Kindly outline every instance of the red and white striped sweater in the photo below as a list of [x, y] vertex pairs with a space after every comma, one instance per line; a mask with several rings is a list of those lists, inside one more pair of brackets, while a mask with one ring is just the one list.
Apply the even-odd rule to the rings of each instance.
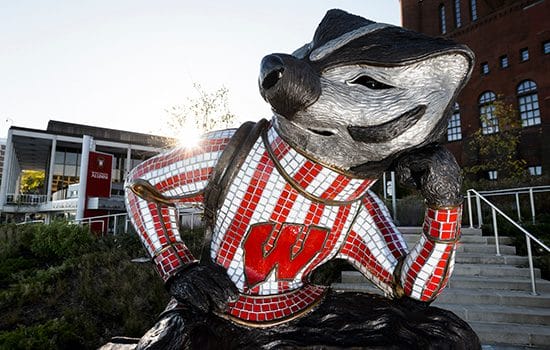
[[[391, 298], [403, 293], [415, 299], [426, 301], [432, 300], [442, 291], [453, 268], [456, 243], [460, 228], [461, 208], [427, 209], [420, 241], [409, 251], [401, 234], [393, 223], [386, 208], [377, 196], [368, 189], [376, 180], [353, 178], [316, 162], [290, 147], [270, 125], [263, 135], [257, 140], [231, 183], [215, 218], [210, 249], [211, 260], [224, 267], [241, 294], [239, 299], [228, 304], [227, 315], [239, 322], [279, 322], [299, 314], [322, 299], [325, 288], [309, 284], [308, 277], [317, 267], [334, 258], [346, 259]], [[235, 130], [225, 130], [207, 134], [198, 146], [186, 149], [178, 148], [143, 162], [130, 173], [128, 181], [145, 180], [177, 205], [202, 205], [203, 193], [218, 159]], [[126, 200], [131, 219], [164, 281], [195, 259], [182, 241], [178, 230], [176, 209], [141, 198], [131, 191], [126, 191]]]

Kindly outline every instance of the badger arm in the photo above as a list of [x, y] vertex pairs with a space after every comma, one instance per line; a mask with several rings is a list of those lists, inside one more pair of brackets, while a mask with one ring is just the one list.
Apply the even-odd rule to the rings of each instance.
[[[228, 300], [235, 296], [237, 292], [236, 288], [222, 267], [207, 259], [200, 262], [195, 259], [190, 251], [182, 241], [169, 242], [164, 240], [164, 247], [154, 254], [153, 259], [159, 273], [164, 280], [169, 293], [180, 302], [205, 313], [213, 309], [223, 310]], [[156, 209], [157, 213], [153, 213], [152, 217], [158, 227], [162, 228], [169, 238], [169, 229], [175, 230], [177, 216], [172, 201], [145, 180], [135, 179], [127, 186], [128, 190], [127, 196], [135, 202], [147, 201], [148, 205]], [[143, 232], [154, 239], [161, 240], [152, 229], [151, 232]], [[129, 205], [130, 210], [134, 209]]]
[[396, 163], [395, 169], [402, 184], [416, 187], [424, 197], [427, 206], [420, 240], [398, 265], [394, 274], [399, 294], [408, 296], [414, 299], [422, 301], [431, 301], [436, 298], [445, 286], [452, 272], [454, 264], [456, 246], [460, 236], [460, 231], [462, 204], [462, 197], [460, 193], [461, 183], [460, 169], [452, 154], [442, 146], [432, 145], [401, 157]]
[[459, 167], [453, 155], [445, 148], [439, 145], [431, 145], [402, 156], [395, 162], [395, 169], [401, 183], [407, 186], [415, 188], [419, 190], [425, 199], [427, 205], [434, 208], [451, 207], [456, 207], [462, 205], [462, 197], [460, 193], [462, 182], [462, 178]]

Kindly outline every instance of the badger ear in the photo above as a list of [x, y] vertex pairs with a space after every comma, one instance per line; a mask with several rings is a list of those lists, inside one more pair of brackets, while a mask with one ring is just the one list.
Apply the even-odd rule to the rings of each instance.
[[312, 42], [305, 44], [299, 48], [295, 50], [292, 54], [292, 56], [297, 57], [295, 58], [301, 59], [305, 58], [311, 50], [312, 46]]
[[314, 49], [323, 45], [329, 41], [339, 37], [346, 33], [373, 23], [376, 23], [362, 17], [348, 13], [342, 10], [336, 9], [330, 9], [320, 23], [314, 35], [312, 48]]

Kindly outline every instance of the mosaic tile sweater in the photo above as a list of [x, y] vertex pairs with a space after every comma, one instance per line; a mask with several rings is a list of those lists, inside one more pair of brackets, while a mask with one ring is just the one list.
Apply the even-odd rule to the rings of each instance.
[[[211, 260], [224, 267], [229, 277], [239, 290], [239, 299], [228, 303], [226, 316], [245, 323], [280, 322], [306, 311], [322, 299], [327, 288], [310, 284], [308, 278], [315, 269], [329, 260], [337, 258], [345, 259], [390, 297], [405, 295], [421, 301], [431, 301], [442, 291], [453, 268], [456, 244], [460, 228], [461, 208], [427, 208], [419, 242], [409, 251], [401, 234], [392, 222], [387, 209], [376, 195], [368, 190], [376, 180], [355, 178], [323, 165], [295, 150], [278, 135], [274, 127], [269, 124], [257, 140], [230, 184], [215, 216], [210, 247]], [[176, 206], [162, 204], [126, 191], [126, 202], [131, 220], [162, 278], [166, 281], [187, 265], [196, 261], [182, 240], [178, 228], [177, 206], [202, 205], [205, 190], [217, 161], [236, 130], [224, 130], [207, 134], [197, 146], [192, 148], [179, 148], [144, 161], [129, 174], [127, 181], [145, 180]]]

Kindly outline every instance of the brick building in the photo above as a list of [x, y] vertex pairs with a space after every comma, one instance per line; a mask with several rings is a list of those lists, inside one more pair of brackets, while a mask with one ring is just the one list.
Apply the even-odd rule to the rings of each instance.
[[[468, 150], [467, 144], [473, 133], [482, 128], [483, 134], [490, 134], [499, 132], [497, 123], [489, 124], [482, 122], [481, 114], [490, 119], [495, 117], [490, 103], [499, 97], [503, 98], [504, 103], [513, 105], [519, 112], [522, 124], [521, 139], [518, 152], [519, 157], [527, 161], [528, 169], [533, 176], [550, 176], [550, 143], [546, 138], [550, 137], [550, 0], [401, 0], [402, 22], [403, 27], [425, 33], [431, 36], [442, 36], [467, 45], [476, 53], [476, 63], [471, 79], [458, 98], [458, 103], [449, 124], [447, 139], [447, 145], [462, 166], [475, 164], [478, 160], [477, 155]], [[499, 175], [494, 170], [480, 175], [490, 179], [496, 179]]]

